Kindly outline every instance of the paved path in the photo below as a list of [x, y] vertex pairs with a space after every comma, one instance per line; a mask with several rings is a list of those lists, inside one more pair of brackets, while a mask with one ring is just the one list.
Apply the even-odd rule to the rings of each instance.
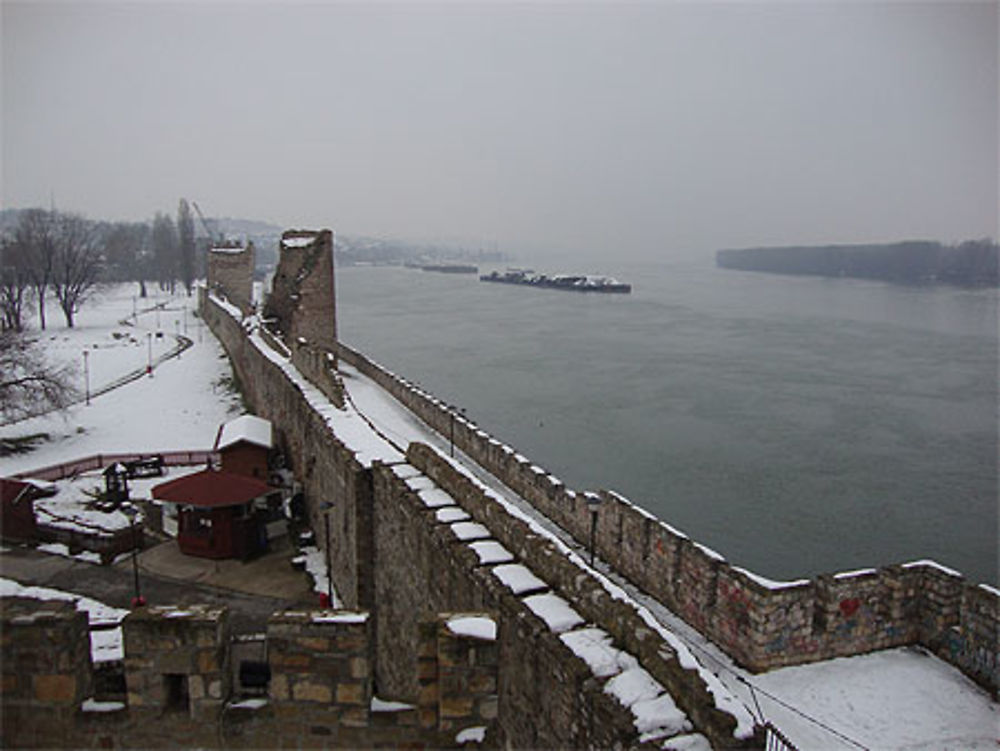
[[[236, 634], [264, 631], [270, 613], [292, 606], [317, 604], [315, 597], [310, 591], [307, 575], [295, 571], [296, 578], [288, 575], [284, 569], [292, 570], [284, 558], [272, 560], [273, 573], [269, 574], [264, 565], [256, 561], [245, 565], [254, 568], [254, 578], [265, 587], [272, 576], [272, 582], [298, 582], [283, 597], [253, 594], [197, 580], [181, 575], [173, 576], [163, 571], [153, 572], [143, 563], [140, 573], [140, 586], [144, 597], [152, 604], [185, 604], [200, 603], [224, 605], [230, 608], [232, 629]], [[89, 597], [118, 608], [129, 608], [134, 594], [134, 579], [130, 559], [115, 566], [101, 566], [41, 552], [29, 547], [15, 546], [0, 555], [0, 575], [26, 585], [43, 586]], [[205, 561], [195, 576], [211, 581], [215, 575], [213, 561]], [[176, 546], [172, 541], [162, 545]], [[145, 551], [144, 556], [158, 548]], [[239, 566], [239, 562], [226, 562]]]

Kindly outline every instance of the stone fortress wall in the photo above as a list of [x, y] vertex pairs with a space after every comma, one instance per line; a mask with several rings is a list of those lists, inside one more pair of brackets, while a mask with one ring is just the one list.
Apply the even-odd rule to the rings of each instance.
[[132, 611], [122, 623], [125, 643], [124, 689], [94, 688], [97, 682], [88, 647], [87, 617], [68, 602], [4, 597], [2, 660], [3, 687], [2, 739], [4, 748], [288, 748], [455, 747], [456, 728], [485, 728], [488, 721], [466, 701], [496, 684], [498, 646], [489, 633], [463, 631], [464, 621], [496, 625], [485, 613], [447, 614], [422, 625], [421, 661], [427, 687], [418, 704], [404, 705], [373, 700], [372, 631], [368, 612], [288, 610], [272, 616], [267, 625], [267, 663], [271, 672], [270, 684], [263, 696], [236, 701], [228, 613], [224, 608], [156, 606]]
[[770, 581], [733, 564], [616, 493], [582, 494], [568, 488], [557, 478], [448, 408], [442, 401], [341, 343], [338, 357], [377, 383], [440, 434], [454, 437], [454, 445], [584, 545], [590, 545], [592, 510], [596, 510], [595, 553], [646, 593], [651, 594], [753, 672], [906, 645], [924, 645], [996, 694], [1000, 681], [1000, 593], [993, 587], [966, 582], [963, 576], [932, 561], [920, 561], [785, 582]]
[[[696, 732], [718, 747], [752, 746], [759, 741], [747, 712], [720, 702], [713, 691], [725, 693], [707, 672], [692, 667], [687, 654], [680, 655], [640, 619], [633, 606], [620, 602], [600, 584], [589, 579], [585, 568], [498, 505], [485, 501], [480, 491], [440, 464], [447, 459], [417, 444], [378, 462], [356, 455], [327, 424], [322, 404], [308, 398], [288, 367], [292, 355], [274, 350], [257, 330], [249, 337], [234, 310], [206, 297], [201, 312], [230, 355], [250, 402], [279, 429], [305, 495], [311, 524], [321, 542], [330, 546], [334, 582], [346, 606], [373, 612], [374, 680], [381, 698], [412, 703], [426, 695], [419, 634], [422, 624], [444, 612], [473, 610], [498, 613], [500, 667], [492, 696], [477, 704], [467, 697], [441, 712], [478, 711], [496, 723], [498, 737], [516, 747], [637, 745], [641, 739], [636, 713], [662, 733], [684, 736]], [[623, 702], [615, 698], [613, 681], [627, 667], [642, 675], [648, 689], [641, 699]], [[677, 726], [662, 728], [634, 705], [646, 700], [670, 707]], [[509, 564], [534, 583], [529, 590], [511, 589], [491, 572]], [[574, 639], [594, 643], [608, 665], [595, 667], [573, 651]], [[554, 621], [544, 605], [554, 605], [567, 621]], [[331, 540], [321, 539], [328, 522]]]

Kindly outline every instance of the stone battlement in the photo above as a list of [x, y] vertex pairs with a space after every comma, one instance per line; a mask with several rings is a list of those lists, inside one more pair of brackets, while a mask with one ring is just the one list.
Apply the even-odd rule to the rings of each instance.
[[[149, 607], [135, 610], [123, 619], [125, 697], [95, 695], [86, 613], [76, 611], [71, 602], [2, 598], [3, 747], [161, 747], [174, 745], [209, 748], [348, 747], [382, 747], [415, 744], [438, 748], [456, 747], [463, 731], [485, 741], [495, 715], [498, 660], [495, 639], [488, 636], [497, 626], [488, 613], [446, 613], [421, 625], [419, 640], [424, 690], [417, 705], [384, 702], [373, 696], [373, 631], [368, 612], [327, 610], [284, 611], [274, 614], [267, 625], [265, 663], [271, 678], [258, 697], [243, 696], [231, 665], [232, 642], [226, 609], [199, 605]], [[476, 632], [460, 628], [465, 621], [476, 622]]]

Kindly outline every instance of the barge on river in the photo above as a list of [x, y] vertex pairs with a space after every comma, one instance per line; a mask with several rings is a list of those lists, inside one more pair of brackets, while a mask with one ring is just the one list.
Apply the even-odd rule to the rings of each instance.
[[569, 275], [563, 274], [550, 276], [523, 270], [508, 270], [505, 274], [495, 270], [489, 274], [480, 276], [480, 281], [530, 286], [573, 291], [629, 294], [632, 290], [631, 285], [610, 277], [589, 275]]

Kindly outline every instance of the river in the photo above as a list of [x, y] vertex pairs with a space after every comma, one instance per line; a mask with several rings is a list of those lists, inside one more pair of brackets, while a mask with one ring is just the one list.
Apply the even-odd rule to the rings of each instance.
[[653, 263], [612, 262], [607, 267], [537, 267], [542, 272], [605, 272], [633, 284], [632, 295], [599, 295], [481, 283], [477, 277], [389, 267], [342, 268], [337, 271], [338, 329], [342, 340], [461, 409], [482, 427], [578, 489], [612, 488], [739, 565], [771, 578], [782, 579], [930, 558], [964, 573], [971, 581], [998, 583], [997, 386], [997, 290], [901, 286], [857, 280], [781, 276], [717, 269], [709, 257]]

